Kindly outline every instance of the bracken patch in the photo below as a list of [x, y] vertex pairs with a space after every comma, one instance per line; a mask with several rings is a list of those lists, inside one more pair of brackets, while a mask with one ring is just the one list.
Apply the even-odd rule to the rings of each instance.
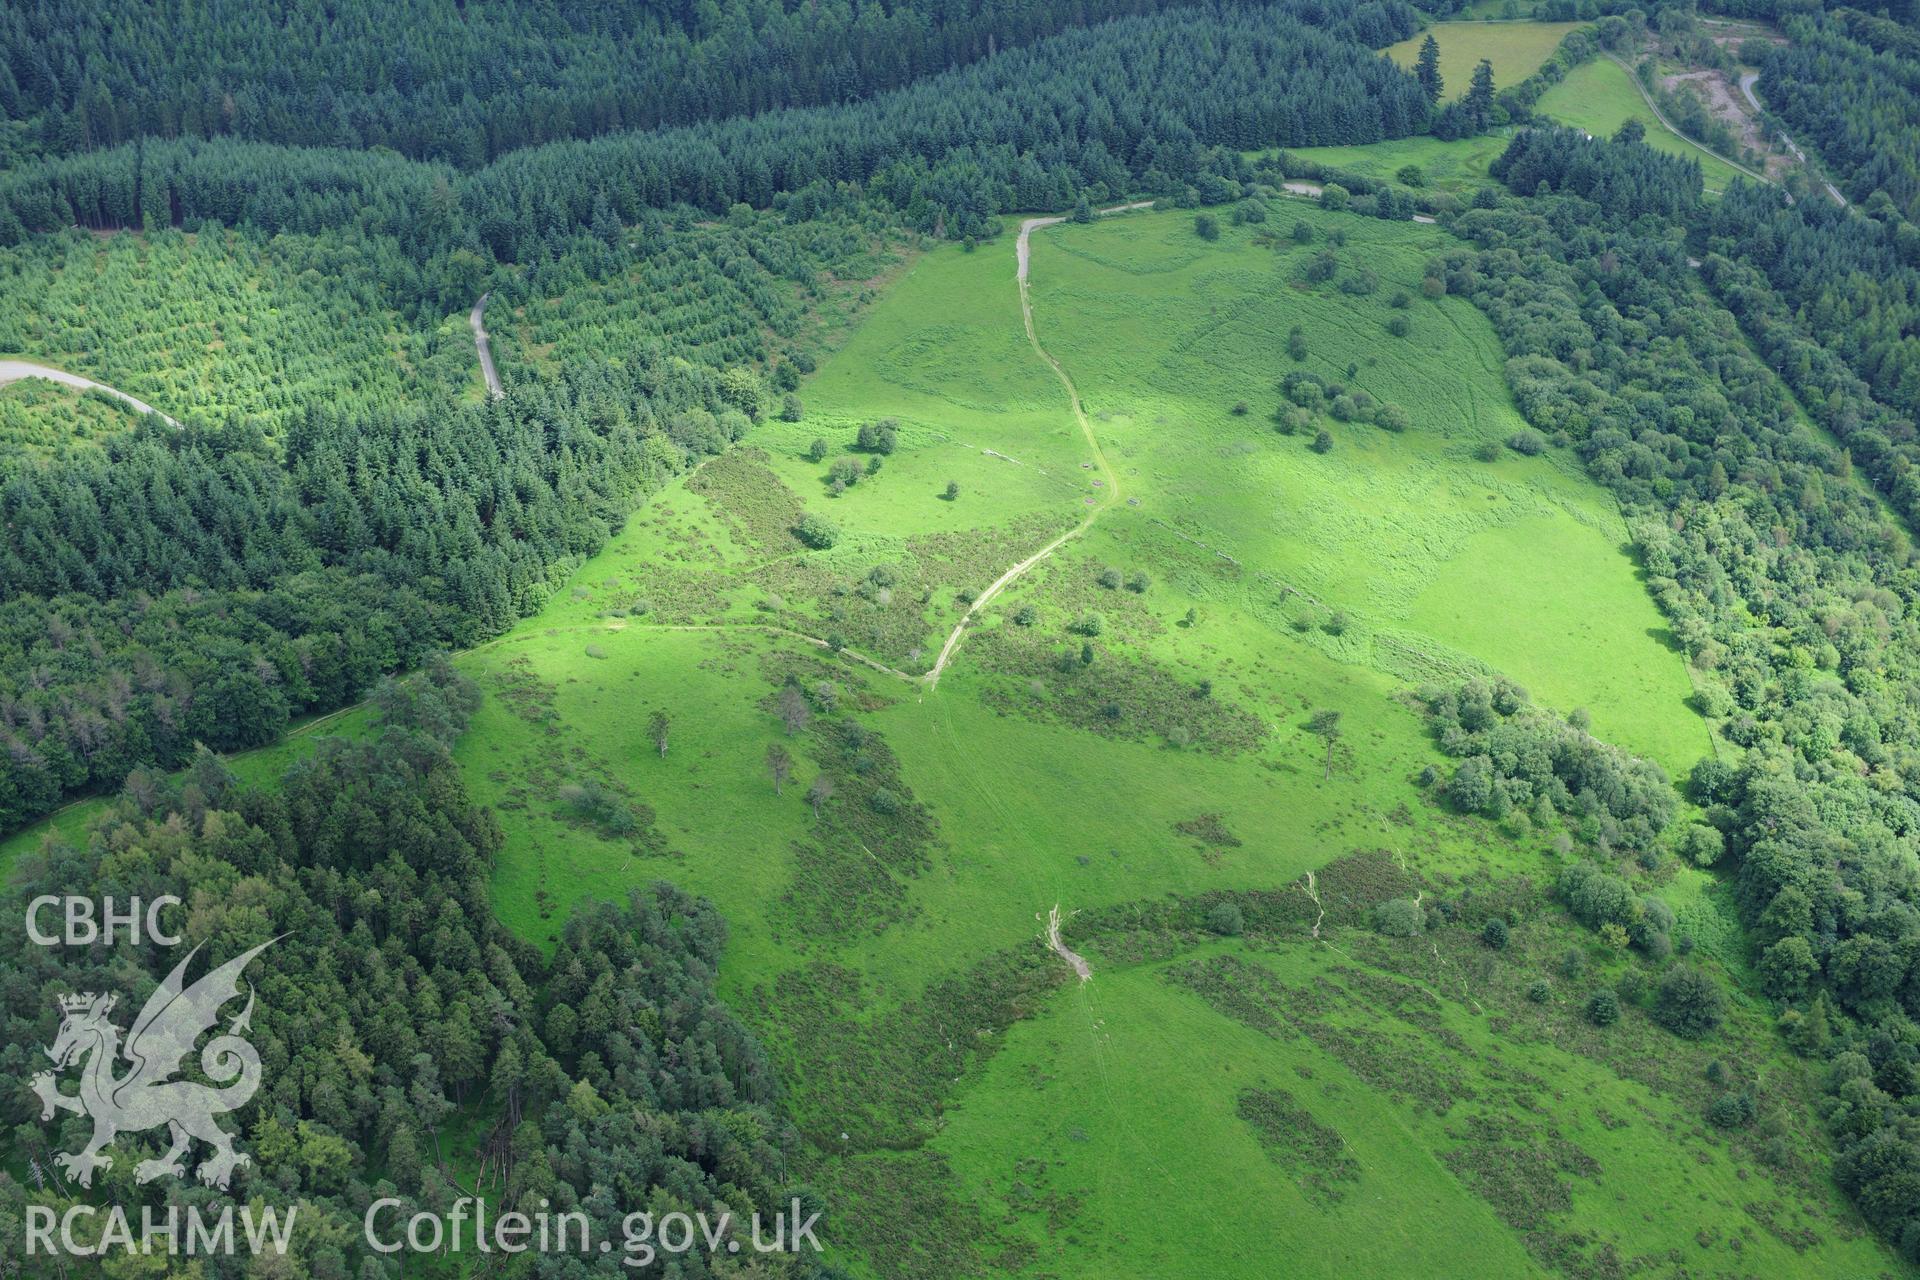
[[1270, 1158], [1295, 1178], [1303, 1194], [1315, 1204], [1325, 1209], [1345, 1198], [1346, 1184], [1358, 1181], [1360, 1168], [1338, 1132], [1320, 1123], [1284, 1089], [1249, 1088], [1240, 1093], [1236, 1112], [1247, 1123]]

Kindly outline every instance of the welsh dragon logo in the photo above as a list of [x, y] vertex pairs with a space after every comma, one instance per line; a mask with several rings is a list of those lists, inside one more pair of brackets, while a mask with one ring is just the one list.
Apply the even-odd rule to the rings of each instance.
[[[244, 1106], [260, 1085], [261, 1065], [257, 1050], [239, 1034], [249, 1029], [255, 999], [250, 986], [246, 1008], [200, 1052], [201, 1069], [217, 1086], [175, 1079], [200, 1036], [215, 1027], [221, 1007], [239, 996], [239, 975], [272, 941], [241, 954], [186, 987], [184, 973], [200, 947], [193, 948], [149, 998], [121, 1044], [121, 1032], [108, 1018], [119, 997], [89, 993], [64, 995], [60, 1002], [64, 1017], [55, 1042], [47, 1052], [59, 1072], [83, 1062], [77, 1094], [60, 1093], [54, 1072], [40, 1072], [31, 1083], [43, 1104], [43, 1123], [61, 1109], [92, 1117], [95, 1127], [91, 1139], [79, 1154], [57, 1153], [54, 1163], [82, 1187], [90, 1187], [95, 1169], [110, 1168], [113, 1160], [102, 1152], [120, 1135], [167, 1125], [172, 1145], [162, 1158], [141, 1161], [134, 1172], [142, 1184], [165, 1175], [185, 1177], [184, 1158], [194, 1138], [212, 1146], [214, 1152], [195, 1171], [200, 1181], [225, 1191], [235, 1168], [250, 1163], [250, 1157], [233, 1149], [233, 1137], [216, 1124], [214, 1116]], [[132, 1066], [123, 1076], [113, 1072], [121, 1057]]]

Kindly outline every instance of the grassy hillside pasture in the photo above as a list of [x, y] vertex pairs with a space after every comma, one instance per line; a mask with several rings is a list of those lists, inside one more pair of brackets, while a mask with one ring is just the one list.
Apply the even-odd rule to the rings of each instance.
[[[974, 586], [1084, 511], [1094, 480], [1059, 388], [1022, 340], [1008, 246], [923, 257], [805, 389], [807, 421], [775, 424], [651, 506], [538, 617], [463, 663], [491, 695], [459, 751], [473, 787], [500, 810], [509, 840], [495, 883], [496, 909], [525, 936], [543, 942], [575, 899], [665, 877], [719, 902], [734, 932], [722, 983], [775, 1053], [857, 1274], [924, 1277], [996, 1273], [1100, 1276], [1200, 1259], [1213, 1275], [1264, 1274], [1261, 1258], [1300, 1258], [1303, 1275], [1341, 1275], [1389, 1257], [1421, 1256], [1440, 1275], [1502, 1258], [1505, 1273], [1533, 1271], [1508, 1189], [1472, 1172], [1504, 1158], [1461, 1113], [1427, 1115], [1354, 1065], [1250, 1029], [1163, 974], [1168, 956], [1112, 927], [1139, 902], [1256, 890], [1307, 911], [1305, 874], [1363, 853], [1390, 878], [1541, 871], [1541, 835], [1517, 845], [1427, 803], [1407, 780], [1437, 756], [1416, 716], [1395, 698], [1421, 656], [1522, 668], [1548, 705], [1578, 704], [1680, 765], [1706, 746], [1678, 658], [1663, 648], [1604, 500], [1555, 458], [1471, 460], [1473, 444], [1514, 430], [1489, 334], [1464, 303], [1419, 303], [1409, 339], [1375, 337], [1385, 300], [1293, 287], [1294, 251], [1257, 245], [1247, 227], [1208, 245], [1170, 213], [1050, 230], [1036, 238], [1033, 288], [1039, 333], [1077, 382], [1129, 498], [992, 606], [935, 691], [767, 629], [842, 627], [854, 648], [918, 671]], [[1628, 1085], [1617, 1066], [1522, 1043], [1475, 986], [1442, 1016], [1466, 1046], [1429, 1064], [1493, 1098], [1510, 1054], [1577, 1104], [1532, 1094], [1601, 1172], [1543, 1189], [1554, 1230], [1601, 1232], [1575, 1251], [1635, 1248], [1641, 1213], [1709, 1187], [1714, 1268], [1799, 1260], [1738, 1206], [1733, 1162], [1712, 1146], [1646, 1147], [1650, 1128], [1697, 1128], [1679, 1076]], [[1328, 455], [1266, 422], [1290, 324], [1303, 317], [1318, 346], [1309, 361], [1424, 409], [1405, 436], [1345, 425]], [[1271, 1153], [1240, 1114], [1244, 1089], [1281, 1089], [1356, 1152], [1361, 1192], [1330, 1198]], [[1300, 209], [1388, 279], [1416, 283], [1440, 232]], [[1308, 1038], [1386, 1027], [1398, 1016], [1376, 985], [1364, 930], [1337, 943], [1363, 974]], [[860, 423], [897, 418], [900, 447], [837, 499], [823, 478]], [[1039, 944], [1043, 913], [1058, 903], [1097, 976], [1080, 988]], [[1267, 963], [1309, 985], [1342, 958], [1301, 935]], [[1344, 633], [1298, 628], [1288, 578], [1352, 614]], [[618, 797], [628, 829], [595, 825], [563, 798], [586, 783]], [[842, 537], [825, 553], [780, 540], [803, 512], [831, 517]], [[1341, 709], [1346, 733], [1332, 759], [1302, 725], [1313, 708]], [[1606, 605], [1570, 619], [1553, 566], [1570, 567]], [[786, 677], [806, 690], [812, 723], [789, 735], [777, 714]], [[872, 815], [877, 790], [929, 835], [906, 845]], [[1449, 596], [1497, 593], [1498, 623], [1445, 615]], [[822, 827], [803, 797], [822, 772], [839, 783]], [[1821, 1257], [1845, 1268], [1861, 1260], [1812, 1219]], [[1149, 575], [1143, 592], [1101, 585], [1106, 568]], [[794, 760], [779, 796], [766, 757], [774, 745]], [[1539, 952], [1587, 935], [1543, 924]], [[647, 729], [654, 709], [670, 718], [664, 757]], [[1752, 1171], [1757, 1207], [1788, 1195]], [[1194, 727], [1191, 746], [1160, 730], [1171, 715]], [[874, 565], [895, 566], [894, 588], [872, 588]], [[851, 719], [865, 738], [854, 757], [840, 736]], [[833, 442], [823, 463], [804, 456], [815, 437]], [[1757, 1013], [1740, 1034], [1766, 1052]], [[1069, 630], [1097, 611], [1097, 638]]]
[[1472, 74], [1480, 59], [1492, 62], [1495, 90], [1515, 86], [1542, 66], [1567, 33], [1584, 24], [1576, 22], [1451, 21], [1435, 23], [1423, 32], [1388, 48], [1386, 54], [1404, 67], [1413, 68], [1427, 33], [1431, 33], [1439, 46], [1444, 101], [1463, 97], [1469, 87]]
[[[1054, 228], [1035, 237], [1033, 291], [1038, 334], [1078, 386], [1127, 499], [992, 605], [935, 690], [787, 635], [836, 627], [859, 652], [918, 671], [978, 586], [1084, 513], [1095, 478], [1060, 385], [1023, 340], [1009, 244], [923, 256], [806, 387], [807, 420], [772, 423], [650, 504], [537, 617], [458, 661], [488, 695], [456, 756], [507, 835], [493, 885], [495, 910], [526, 939], [546, 946], [574, 902], [665, 879], [716, 900], [731, 928], [721, 987], [766, 1043], [812, 1151], [809, 1180], [835, 1208], [823, 1235], [853, 1275], [896, 1278], [1166, 1274], [1338, 1276], [1414, 1265], [1431, 1275], [1584, 1274], [1680, 1257], [1695, 1274], [1870, 1274], [1888, 1266], [1804, 1160], [1776, 1169], [1755, 1157], [1768, 1138], [1797, 1153], [1820, 1146], [1798, 1069], [1779, 1069], [1766, 1009], [1741, 1002], [1721, 1038], [1680, 1046], [1633, 1008], [1604, 1036], [1579, 1015], [1586, 993], [1636, 969], [1514, 877], [1552, 878], [1547, 832], [1513, 835], [1453, 815], [1410, 779], [1442, 757], [1402, 695], [1410, 679], [1496, 665], [1678, 767], [1706, 745], [1605, 502], [1561, 457], [1471, 456], [1516, 428], [1485, 321], [1458, 300], [1416, 301], [1406, 339], [1381, 327], [1444, 234], [1301, 206], [1317, 244], [1269, 246], [1245, 226], [1201, 242], [1184, 212]], [[1308, 332], [1308, 366], [1406, 405], [1406, 433], [1328, 422], [1335, 448], [1319, 455], [1269, 422], [1292, 324]], [[1726, 1139], [1701, 1122], [1716, 1054], [1761, 1098], [1764, 1124]], [[1386, 941], [1367, 927], [1375, 902], [1418, 892], [1466, 913], [1425, 937]], [[840, 498], [823, 481], [860, 424], [897, 418], [898, 448]], [[1686, 871], [1673, 897], [1708, 958], [1723, 955], [1725, 921], [1715, 880]], [[1377, 294], [1296, 287], [1296, 267], [1342, 230], [1341, 272], [1363, 263], [1382, 276]], [[1054, 905], [1096, 976], [1082, 987], [1040, 941]], [[1217, 938], [1171, 897], [1244, 907], [1246, 939]], [[831, 550], [806, 550], [789, 531], [809, 512], [840, 527]], [[1477, 940], [1481, 918], [1513, 913], [1514, 943], [1497, 957]], [[1303, 728], [1316, 708], [1343, 713], [1335, 751]], [[816, 819], [807, 790], [823, 774], [837, 783]], [[789, 681], [808, 713], [782, 725]], [[777, 795], [769, 747], [792, 762]], [[648, 721], [668, 717], [664, 754]]]
[[[1614, 978], [1601, 967], [1569, 981], [1556, 968], [1565, 933], [1541, 920], [1520, 952], [1496, 958], [1473, 940], [1450, 950], [1445, 935], [1390, 942], [1362, 932], [1248, 948], [1218, 940], [1115, 970], [1056, 998], [1043, 1017], [1019, 1025], [939, 1145], [1018, 1226], [1045, 1275], [1177, 1274], [1185, 1261], [1211, 1274], [1236, 1274], [1235, 1252], [1250, 1236], [1297, 1275], [1549, 1275], [1684, 1257], [1690, 1275], [1873, 1273], [1885, 1262], [1869, 1242], [1835, 1237], [1826, 1214], [1845, 1215], [1832, 1188], [1759, 1177], [1751, 1146], [1704, 1136], [1697, 1114], [1720, 1089], [1705, 1079], [1706, 1062], [1729, 1047], [1680, 1046], [1636, 1012], [1603, 1033], [1583, 1021], [1585, 996]], [[1122, 1204], [1135, 1224], [1165, 1220], [1170, 1202], [1208, 1205], [1171, 1250], [1146, 1230], [1061, 1241], [1048, 1215], [1078, 1196]], [[1766, 1018], [1740, 1019], [1737, 1051], [1772, 1052]], [[1028, 1159], [1009, 1173], [1000, 1146], [1008, 1130], [1032, 1136]], [[1524, 994], [1536, 980], [1550, 984], [1544, 1004]], [[1803, 1195], [1817, 1209], [1804, 1213], [1786, 1206]], [[1811, 1106], [1811, 1096], [1795, 1094], [1784, 1105]]]
[[1700, 161], [1706, 190], [1716, 194], [1739, 174], [1731, 166], [1668, 129], [1653, 113], [1627, 70], [1609, 59], [1598, 57], [1572, 70], [1562, 82], [1547, 90], [1535, 107], [1543, 115], [1598, 136], [1611, 136], [1630, 118], [1642, 122], [1647, 144], [1660, 151]]
[[[805, 392], [815, 410], [803, 424], [766, 424], [752, 445], [785, 493], [840, 524], [843, 540], [826, 554], [746, 543], [720, 498], [678, 486], [652, 505], [536, 619], [474, 660], [498, 681], [525, 680], [510, 673], [525, 656], [566, 739], [579, 734], [616, 765], [641, 750], [646, 710], [660, 704], [695, 740], [651, 761], [638, 794], [659, 811], [670, 834], [771, 809], [790, 825], [806, 815], [775, 801], [758, 756], [781, 735], [762, 702], [772, 691], [759, 681], [733, 688], [770, 657], [761, 622], [819, 628], [823, 606], [843, 609], [843, 627], [894, 607], [831, 591], [857, 583], [873, 564], [906, 564], [913, 538], [953, 538], [969, 549], [949, 558], [956, 574], [925, 608], [921, 669], [960, 611], [951, 590], [978, 586], [1081, 513], [1090, 490], [1057, 384], [1024, 346], [1003, 256], [950, 252], [924, 258]], [[952, 927], [1011, 943], [1031, 936], [1033, 901], [1096, 880], [1121, 898], [1138, 890], [1135, 875], [1069, 855], [1094, 841], [1159, 859], [1184, 844], [1169, 830], [1142, 831], [1126, 800], [1145, 793], [1190, 797], [1196, 811], [1242, 794], [1227, 820], [1262, 824], [1311, 802], [1315, 744], [1286, 723], [1271, 748], [1291, 763], [1280, 769], [1104, 738], [997, 714], [974, 694], [1005, 681], [981, 673], [966, 647], [936, 693], [842, 662], [836, 680], [863, 683], [877, 700], [872, 722], [906, 761], [913, 786], [945, 805], [987, 806], [941, 825], [1018, 844], [998, 868], [1051, 856], [1037, 892], [1001, 896], [953, 916]], [[1188, 682], [1229, 673], [1254, 688], [1276, 722], [1292, 718], [1307, 701], [1355, 703], [1355, 740], [1376, 739], [1410, 771], [1431, 755], [1415, 719], [1388, 699], [1392, 682], [1337, 662], [1284, 635], [1285, 663], [1264, 652], [1241, 618], [1179, 627], [1193, 596], [1172, 584], [1110, 605], [1114, 628], [1168, 636], [1153, 657]], [[801, 449], [818, 434], [847, 443], [857, 422], [885, 415], [900, 420], [903, 445], [876, 476], [831, 499]], [[982, 795], [988, 777], [1062, 768], [1067, 756], [1097, 801], [1072, 805], [1007, 782]], [[1350, 841], [1384, 836], [1384, 813], [1403, 799], [1398, 781], [1365, 770], [1347, 780], [1364, 798]], [[1084, 595], [1097, 568], [1075, 551], [1038, 571], [1049, 637], [1062, 626], [1047, 593]], [[772, 611], [758, 574], [798, 563], [830, 576], [818, 600], [804, 594], [810, 579], [764, 579], [802, 587]], [[627, 858], [617, 844], [551, 881], [559, 906], [595, 885], [596, 858]], [[526, 885], [503, 882], [499, 905], [507, 919], [530, 934]], [[1310, 844], [1285, 854], [1274, 878], [1296, 876], [1319, 857]], [[508, 718], [489, 736], [489, 717], [508, 715], [493, 699], [481, 713], [479, 739], [497, 736], [508, 752]], [[781, 841], [765, 833], [745, 843], [757, 859]], [[724, 896], [739, 868], [723, 866], [712, 890]], [[602, 711], [580, 701], [614, 681]], [[1006, 527], [1031, 527], [1030, 541], [1003, 542]], [[957, 502], [940, 497], [947, 477], [962, 484]], [[1203, 865], [1189, 870], [1196, 889], [1214, 881]], [[1274, 787], [1301, 794], [1276, 808]], [[705, 762], [728, 743], [725, 768]], [[593, 849], [570, 831], [569, 847]]]
[[[1197, 1247], [1219, 1275], [1256, 1275], [1273, 1249], [1313, 1260], [1300, 1275], [1335, 1275], [1409, 1251], [1451, 1275], [1447, 1260], [1509, 1258], [1508, 1274], [1527, 1269], [1525, 1252], [1487, 1198], [1448, 1172], [1451, 1123], [1388, 1100], [1308, 1044], [1284, 1050], [1168, 985], [1152, 966], [1138, 971], [1124, 939], [1091, 935], [1095, 982], [1045, 995], [1038, 1022], [1006, 1025], [1009, 1047], [988, 1058], [1002, 1031], [993, 1002], [977, 997], [926, 1009], [941, 987], [1017, 956], [1051, 987], [1035, 916], [1057, 902], [1088, 915], [1161, 894], [1281, 888], [1345, 851], [1390, 847], [1427, 873], [1469, 876], [1490, 864], [1519, 869], [1538, 859], [1425, 806], [1405, 781], [1427, 752], [1415, 720], [1389, 698], [1393, 683], [1300, 646], [1221, 610], [1187, 644], [1209, 669], [1274, 692], [1275, 740], [1254, 757], [1215, 758], [995, 713], [967, 658], [934, 694], [850, 668], [831, 673], [939, 821], [940, 849], [919, 875], [861, 877], [862, 852], [831, 868], [804, 869], [795, 851], [810, 829], [801, 789], [814, 773], [811, 744], [785, 737], [769, 709], [765, 664], [806, 661], [806, 652], [745, 631], [658, 631], [639, 624], [539, 630], [466, 661], [494, 693], [461, 750], [472, 786], [499, 807], [510, 841], [496, 884], [496, 908], [521, 931], [543, 939], [572, 899], [663, 876], [716, 898], [730, 913], [727, 989], [754, 1017], [787, 1072], [798, 1123], [825, 1150], [854, 1152], [822, 1173], [846, 1234], [870, 1258], [906, 1248], [916, 1265], [880, 1265], [870, 1275], [963, 1275], [982, 1264], [976, 1241], [1030, 1259], [1033, 1273], [1110, 1276], [1123, 1258], [1166, 1263]], [[1240, 1088], [1281, 1083], [1348, 1141], [1374, 1176], [1332, 1209], [1306, 1202], [1234, 1115]], [[599, 776], [648, 808], [657, 840], [641, 844], [584, 831], [554, 799], [562, 786]], [[1345, 708], [1353, 750], [1323, 782], [1318, 743], [1297, 730], [1301, 706]], [[1624, 1117], [1643, 1092], [1562, 1054], [1539, 1064], [1541, 1078], [1580, 1081]], [[1625, 1166], [1669, 1200], [1699, 1180], [1690, 1154], [1651, 1158]], [[771, 743], [788, 744], [804, 763], [777, 798], [761, 759]], [[656, 706], [673, 718], [669, 753], [658, 757], [644, 724]], [[1476, 1072], [1489, 1073], [1505, 1041], [1476, 1026]], [[974, 1028], [970, 1041], [930, 1040], [926, 1019]], [[1106, 1240], [1123, 1221], [1127, 1240], [1064, 1253], [1048, 1239]], [[1392, 1011], [1359, 1004], [1337, 1022], [1372, 1028]], [[1006, 1230], [961, 1208], [976, 1199], [1014, 1215]], [[928, 1258], [948, 1229], [970, 1244], [959, 1258]], [[1635, 1149], [1624, 1136], [1610, 1141], [1608, 1175]], [[1337, 960], [1301, 941], [1290, 964]], [[1377, 1237], [1359, 1253], [1325, 1243], [1348, 1235]], [[1602, 1206], [1613, 1183], [1593, 1177], [1582, 1190]], [[1449, 1019], [1475, 1025], [1483, 1012], [1462, 1006]], [[827, 909], [830, 895], [852, 904], [844, 918]], [[910, 1157], [886, 1148], [933, 1140]], [[1762, 1240], [1747, 1256], [1772, 1257], [1776, 1245]]]
[[[773, 423], [754, 440], [771, 455], [768, 466], [785, 486], [838, 523], [853, 542], [869, 545], [910, 536], [949, 536], [1021, 524], [1058, 530], [1078, 521], [1093, 490], [1082, 466], [1085, 448], [1070, 416], [1063, 414], [1060, 384], [1028, 348], [1017, 307], [1007, 305], [1015, 287], [1012, 236], [973, 253], [937, 253], [919, 261], [803, 391], [808, 416], [802, 424]], [[826, 472], [835, 460], [857, 454], [863, 467], [872, 459], [855, 448], [859, 426], [885, 419], [897, 422], [900, 444], [873, 480], [856, 484], [839, 498], [827, 498]], [[1002, 560], [980, 551], [974, 580], [940, 585], [981, 588], [1020, 555]], [[818, 438], [830, 445], [826, 464], [807, 462], [805, 451]], [[949, 479], [960, 486], [952, 503], [942, 497]]]
[[[1142, 564], [1169, 559], [1171, 544], [1193, 538], [1240, 567], [1230, 588], [1211, 587], [1277, 628], [1294, 630], [1332, 655], [1411, 681], [1497, 666], [1560, 711], [1588, 705], [1599, 734], [1681, 771], [1708, 748], [1704, 726], [1683, 704], [1690, 691], [1682, 663], [1662, 642], [1662, 621], [1620, 549], [1626, 534], [1611, 504], [1563, 453], [1476, 462], [1475, 447], [1505, 441], [1524, 426], [1501, 380], [1502, 355], [1478, 313], [1463, 300], [1419, 297], [1424, 261], [1447, 242], [1441, 230], [1409, 224], [1355, 225], [1354, 220], [1286, 202], [1274, 214], [1284, 229], [1302, 218], [1316, 229], [1317, 242], [1302, 247], [1285, 235], [1269, 248], [1240, 228], [1202, 251], [1188, 216], [1138, 217], [1114, 226], [1056, 228], [1035, 260], [1036, 310], [1050, 347], [1069, 366], [1138, 503], [1104, 524], [1100, 533]], [[1413, 425], [1403, 435], [1322, 415], [1300, 436], [1275, 431], [1278, 380], [1298, 369], [1404, 407]], [[1300, 274], [1339, 228], [1350, 233], [1333, 282], [1309, 288]], [[1286, 352], [1292, 328], [1302, 329], [1308, 355], [1296, 363]], [[1378, 278], [1372, 293], [1356, 296], [1343, 289], [1366, 271]], [[1307, 447], [1317, 427], [1329, 430], [1334, 448], [1323, 456]], [[1397, 315], [1412, 325], [1404, 339], [1386, 331]]]
[[1428, 136], [1417, 136], [1368, 146], [1292, 148], [1289, 154], [1384, 181], [1397, 181], [1398, 172], [1408, 164], [1421, 168], [1427, 189], [1463, 194], [1492, 181], [1487, 170], [1505, 149], [1511, 139], [1504, 134], [1491, 134], [1445, 142]]

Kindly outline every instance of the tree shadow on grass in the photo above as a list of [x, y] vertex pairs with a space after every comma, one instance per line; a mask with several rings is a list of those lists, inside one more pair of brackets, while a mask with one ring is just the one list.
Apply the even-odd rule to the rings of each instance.
[[1645, 634], [1670, 652], [1684, 656], [1684, 648], [1670, 628], [1662, 626], [1646, 628]]

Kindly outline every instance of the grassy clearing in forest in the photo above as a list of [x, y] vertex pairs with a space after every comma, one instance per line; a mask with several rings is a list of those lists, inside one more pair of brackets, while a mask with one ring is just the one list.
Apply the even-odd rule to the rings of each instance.
[[[1483, 319], [1465, 300], [1422, 296], [1423, 267], [1450, 242], [1442, 230], [1410, 224], [1367, 223], [1286, 201], [1267, 227], [1230, 228], [1202, 254], [1189, 216], [1138, 217], [1118, 226], [1056, 228], [1035, 265], [1037, 314], [1051, 348], [1071, 370], [1137, 505], [1115, 515], [1098, 533], [1144, 564], [1169, 557], [1176, 542], [1204, 546], [1233, 570], [1227, 580], [1195, 585], [1195, 594], [1234, 603], [1342, 660], [1365, 664], [1409, 682], [1496, 666], [1562, 712], [1587, 705], [1599, 735], [1682, 771], [1708, 746], [1704, 727], [1683, 703], [1690, 689], [1680, 657], [1665, 647], [1663, 621], [1638, 582], [1613, 505], [1563, 450], [1526, 458], [1503, 446], [1524, 425], [1503, 383], [1501, 353]], [[1279, 380], [1294, 371], [1311, 374], [1405, 409], [1411, 425], [1403, 434], [1320, 414], [1291, 436], [1275, 429]], [[1319, 255], [1332, 253], [1335, 277], [1310, 287], [1302, 276]], [[1315, 229], [1312, 243], [1298, 244], [1289, 233], [1297, 220]], [[1304, 359], [1287, 354], [1294, 327], [1305, 341]], [[1318, 430], [1329, 433], [1330, 452], [1310, 447]], [[1478, 461], [1477, 448], [1499, 446], [1495, 461]], [[1409, 326], [1404, 338], [1388, 332], [1396, 318]]]
[[1366, 146], [1293, 148], [1288, 154], [1383, 181], [1397, 181], [1398, 173], [1409, 164], [1421, 169], [1427, 189], [1462, 194], [1492, 182], [1487, 170], [1512, 140], [1504, 133], [1447, 141], [1421, 135]]
[[1436, 22], [1425, 30], [1385, 50], [1385, 54], [1404, 67], [1413, 68], [1427, 34], [1431, 33], [1439, 47], [1444, 101], [1465, 96], [1475, 68], [1483, 58], [1492, 62], [1495, 90], [1514, 86], [1545, 64], [1566, 34], [1584, 24], [1577, 22], [1489, 21]]
[[1700, 161], [1706, 191], [1720, 193], [1739, 174], [1733, 167], [1668, 129], [1651, 110], [1627, 70], [1611, 60], [1600, 56], [1573, 69], [1566, 78], [1543, 94], [1536, 107], [1540, 114], [1597, 136], [1611, 136], [1629, 119], [1639, 120], [1645, 129], [1645, 141], [1656, 150]]

